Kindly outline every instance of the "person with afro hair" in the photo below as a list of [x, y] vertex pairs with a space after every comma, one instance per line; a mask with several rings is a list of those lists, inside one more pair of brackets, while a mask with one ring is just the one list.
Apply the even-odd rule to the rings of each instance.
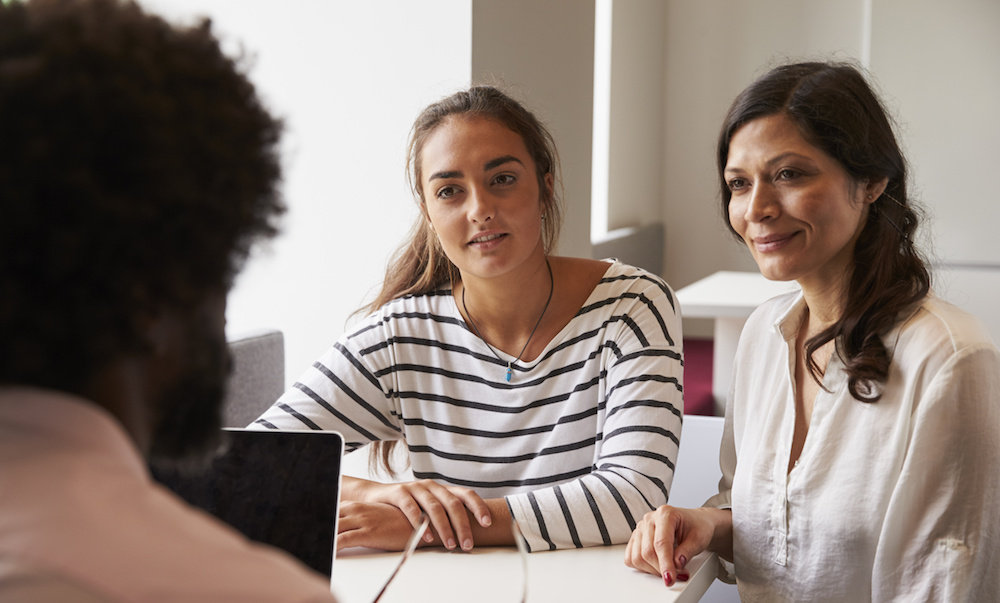
[[183, 27], [172, 25], [131, 3], [114, 0], [33, 0], [0, 4], [0, 601], [333, 601], [328, 581], [283, 553], [259, 545], [186, 504], [150, 479], [146, 461], [153, 458], [192, 459], [216, 449], [222, 396], [230, 363], [224, 334], [226, 293], [256, 241], [273, 236], [284, 206], [278, 191], [282, 172], [277, 150], [283, 126], [261, 103], [240, 62], [223, 54], [209, 22]]

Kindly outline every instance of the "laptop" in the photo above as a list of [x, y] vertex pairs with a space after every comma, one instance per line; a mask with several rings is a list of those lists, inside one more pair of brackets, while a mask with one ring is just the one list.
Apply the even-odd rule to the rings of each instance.
[[228, 448], [202, 470], [180, 469], [152, 464], [151, 471], [156, 479], [191, 504], [205, 510], [234, 527], [251, 539], [285, 550], [319, 573], [330, 577], [336, 543], [341, 467], [344, 445], [342, 435], [333, 431], [285, 431], [234, 429], [226, 428]]

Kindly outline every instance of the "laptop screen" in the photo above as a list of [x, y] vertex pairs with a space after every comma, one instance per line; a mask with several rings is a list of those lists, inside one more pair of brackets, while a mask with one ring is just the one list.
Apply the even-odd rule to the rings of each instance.
[[336, 539], [343, 439], [339, 433], [330, 431], [290, 431], [227, 429], [228, 449], [202, 470], [194, 471], [152, 465], [151, 470], [155, 478], [191, 504], [205, 510], [233, 526], [251, 539], [280, 548], [294, 555], [311, 568], [327, 576], [331, 575]]

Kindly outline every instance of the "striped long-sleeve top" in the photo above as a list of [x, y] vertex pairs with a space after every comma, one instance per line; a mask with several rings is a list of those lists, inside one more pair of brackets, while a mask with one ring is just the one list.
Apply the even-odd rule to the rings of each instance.
[[678, 449], [682, 417], [682, 361], [680, 313], [671, 289], [659, 278], [640, 269], [614, 262], [574, 318], [551, 340], [534, 362], [515, 362], [511, 382], [505, 380], [507, 356], [501, 362], [464, 321], [449, 290], [401, 298], [387, 303], [329, 349], [257, 422], [259, 427], [331, 429], [343, 432], [349, 451], [373, 440], [405, 439], [414, 477], [474, 488], [484, 499], [504, 496], [532, 551], [626, 542], [641, 515], [666, 502]]

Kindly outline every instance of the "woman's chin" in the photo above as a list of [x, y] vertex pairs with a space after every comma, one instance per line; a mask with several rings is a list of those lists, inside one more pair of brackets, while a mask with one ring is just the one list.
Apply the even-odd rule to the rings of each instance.
[[786, 282], [795, 280], [797, 275], [786, 267], [767, 262], [758, 262], [758, 268], [761, 274], [769, 280], [774, 281]]

